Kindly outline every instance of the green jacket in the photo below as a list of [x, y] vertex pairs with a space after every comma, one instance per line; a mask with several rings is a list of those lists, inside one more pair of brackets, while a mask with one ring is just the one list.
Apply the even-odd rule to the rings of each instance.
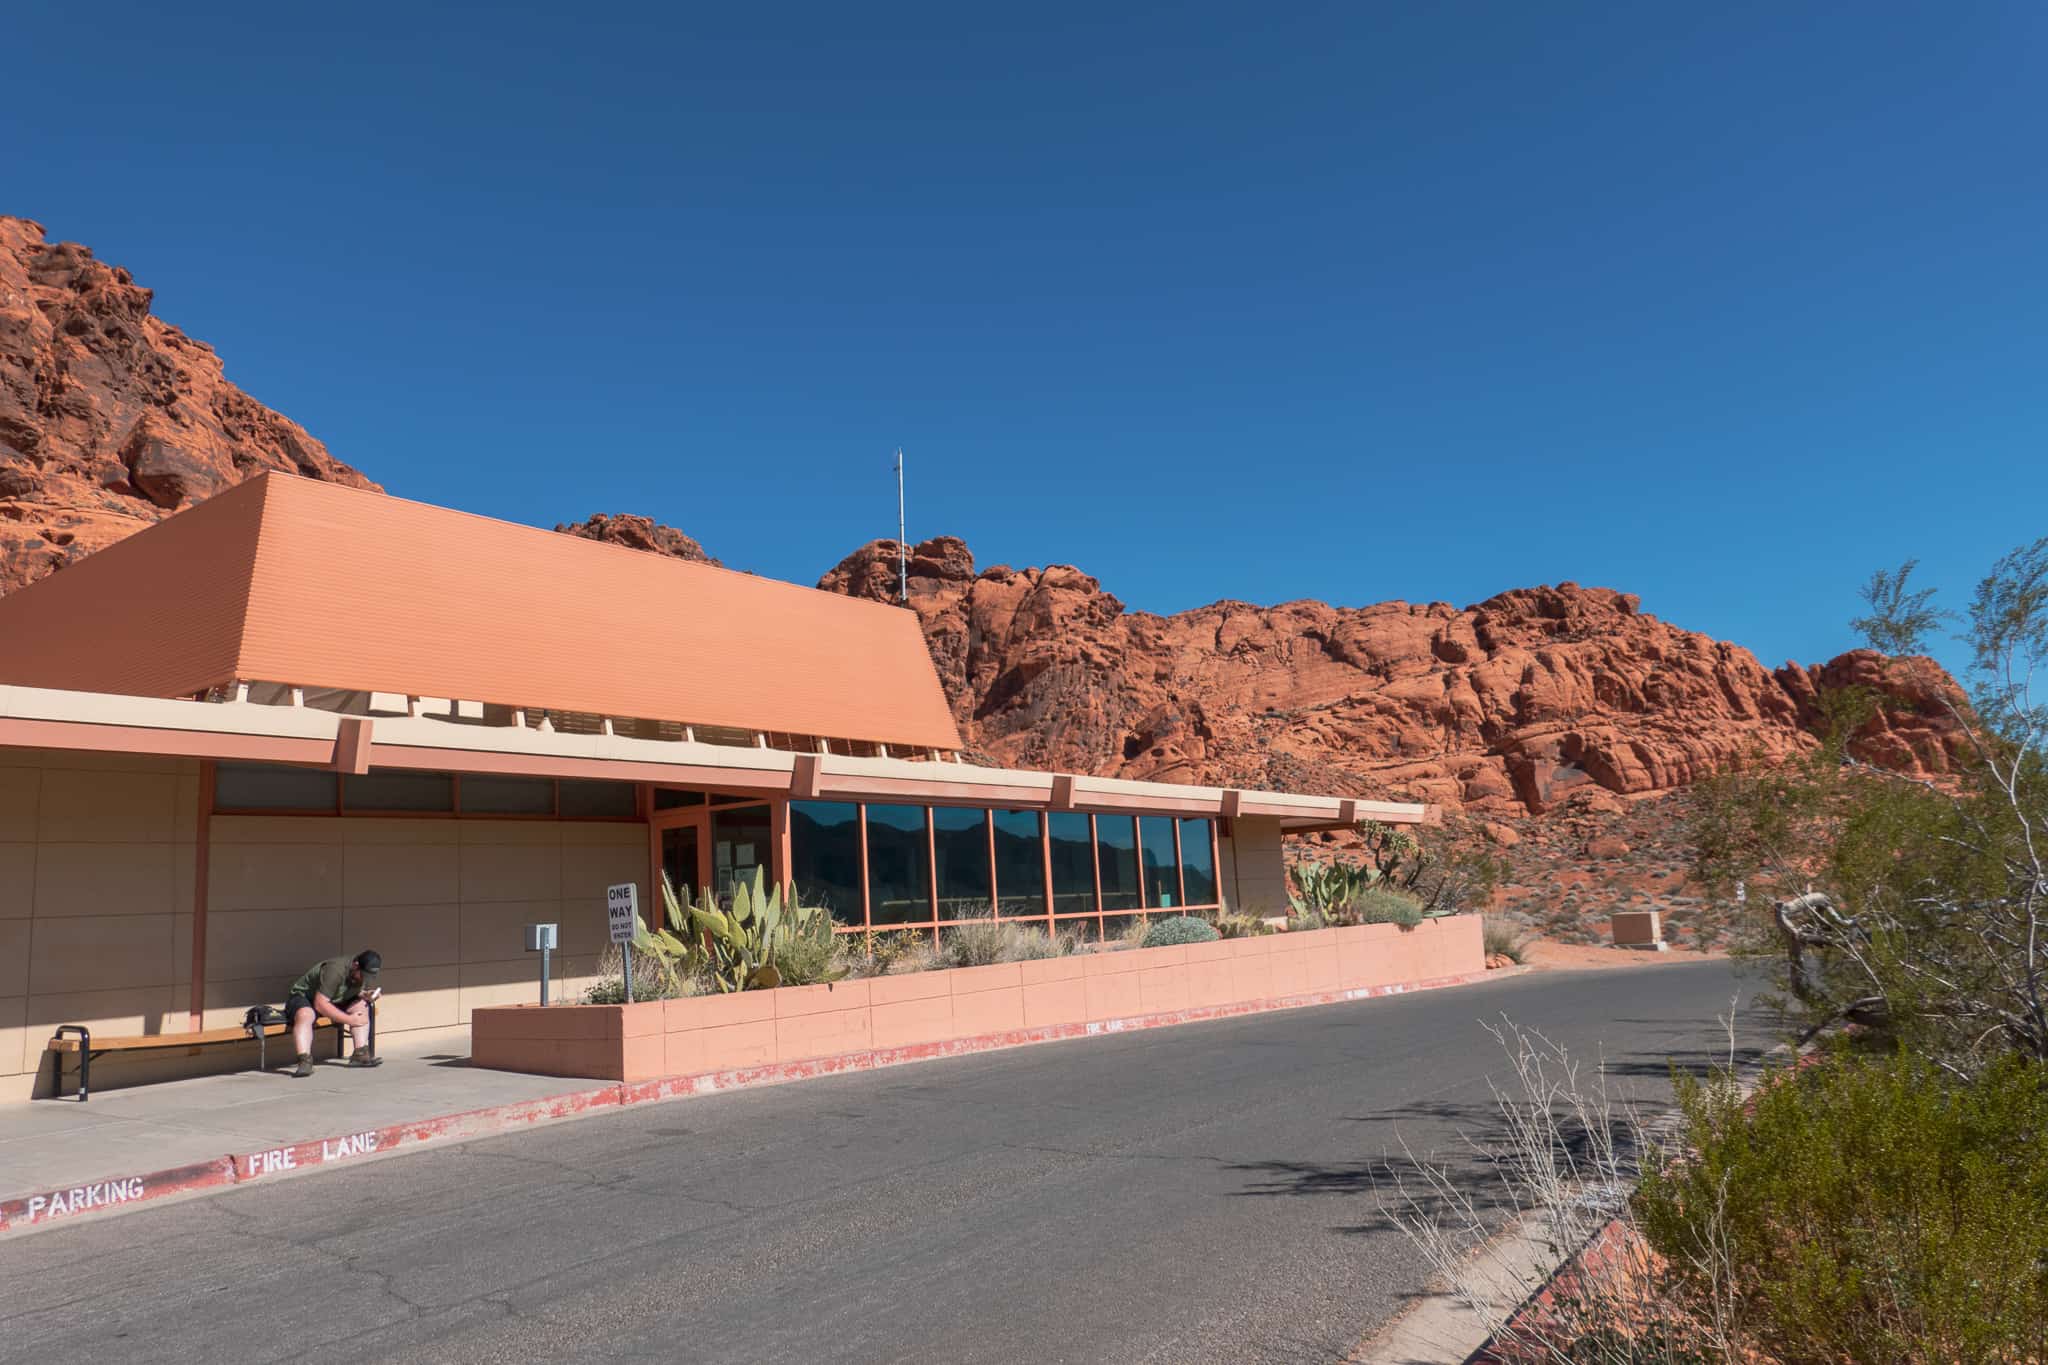
[[316, 964], [295, 980], [289, 989], [288, 995], [299, 995], [311, 1002], [316, 992], [323, 994], [337, 1007], [344, 1007], [362, 994], [360, 984], [350, 984], [349, 977], [355, 963], [351, 957], [338, 957], [325, 960]]

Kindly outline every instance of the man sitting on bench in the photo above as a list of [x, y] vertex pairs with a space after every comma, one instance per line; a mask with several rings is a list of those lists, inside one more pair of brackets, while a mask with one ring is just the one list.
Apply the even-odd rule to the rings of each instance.
[[359, 1067], [376, 1067], [383, 1061], [369, 1049], [369, 1005], [381, 992], [376, 983], [381, 966], [381, 955], [367, 948], [352, 959], [336, 957], [314, 964], [290, 986], [284, 1012], [291, 1025], [298, 1058], [293, 1077], [304, 1078], [313, 1075], [312, 1040], [316, 1018], [327, 1018], [336, 1028], [347, 1027], [352, 1031], [354, 1046], [348, 1065]]

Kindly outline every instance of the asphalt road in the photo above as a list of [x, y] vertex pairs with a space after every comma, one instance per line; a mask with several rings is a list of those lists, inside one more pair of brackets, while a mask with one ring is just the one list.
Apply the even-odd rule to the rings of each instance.
[[[73, 1362], [652, 1360], [759, 1362], [1287, 1362], [1339, 1360], [1422, 1284], [1426, 1271], [1381, 1210], [1388, 1179], [1410, 1151], [1452, 1161], [1478, 1189], [1491, 1183], [1459, 1135], [1492, 1128], [1487, 1076], [1503, 1074], [1504, 1058], [1479, 1021], [1506, 1015], [1594, 1058], [1646, 1096], [1667, 1095], [1668, 1060], [1698, 1066], [1726, 1051], [1719, 1023], [1740, 983], [1725, 963], [1524, 976], [1465, 988], [1035, 1047], [658, 1105], [152, 1209], [0, 1243], [0, 1361]], [[1744, 1005], [1744, 1043], [1761, 1045], [1767, 1023]]]

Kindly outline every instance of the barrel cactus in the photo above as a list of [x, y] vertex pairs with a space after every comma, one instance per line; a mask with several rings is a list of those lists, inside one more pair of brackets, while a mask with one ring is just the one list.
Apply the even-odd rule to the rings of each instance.
[[1152, 921], [1147, 930], [1140, 946], [1147, 948], [1213, 941], [1220, 937], [1216, 928], [1200, 918], [1183, 915]]

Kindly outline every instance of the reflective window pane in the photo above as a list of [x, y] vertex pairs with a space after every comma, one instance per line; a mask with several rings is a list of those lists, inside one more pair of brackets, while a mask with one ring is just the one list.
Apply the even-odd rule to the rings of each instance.
[[973, 808], [935, 807], [932, 811], [934, 852], [936, 857], [938, 917], [941, 921], [991, 917], [993, 913], [990, 890], [987, 811]]
[[220, 811], [335, 811], [339, 780], [335, 772], [291, 767], [221, 763], [215, 769], [214, 807]]
[[577, 780], [562, 780], [559, 784], [559, 808], [562, 818], [615, 818], [630, 819], [636, 814], [635, 787], [629, 783]]
[[462, 777], [459, 795], [461, 809], [465, 814], [526, 815], [553, 816], [555, 809], [555, 789], [552, 780], [478, 775]]
[[1105, 911], [1133, 910], [1140, 907], [1135, 820], [1128, 816], [1103, 815], [1095, 818], [1101, 880], [1102, 906]]
[[1181, 905], [1178, 867], [1174, 844], [1174, 822], [1170, 818], [1141, 817], [1139, 823], [1145, 905], [1152, 908], [1173, 909]]
[[798, 801], [790, 804], [790, 832], [793, 881], [802, 903], [825, 906], [838, 924], [859, 926], [864, 922], [860, 884], [860, 844], [858, 807], [851, 803]]
[[706, 797], [702, 791], [668, 788], [655, 788], [653, 795], [654, 809], [661, 810], [679, 808], [704, 804]]
[[1096, 911], [1093, 847], [1089, 816], [1068, 811], [1048, 814], [1054, 905], [1057, 914]]
[[375, 772], [345, 775], [343, 785], [344, 808], [351, 812], [377, 811], [390, 812], [454, 812], [454, 779], [448, 774], [412, 772]]
[[867, 831], [871, 920], [874, 924], [928, 922], [933, 919], [930, 890], [925, 808], [919, 806], [871, 805], [867, 806]]
[[996, 883], [1000, 901], [999, 914], [1005, 918], [1043, 918], [1045, 880], [1038, 812], [1030, 810], [998, 810], [991, 813], [995, 831]]
[[1180, 822], [1181, 860], [1187, 905], [1205, 905], [1217, 903], [1217, 894], [1211, 821], [1207, 819], [1185, 819]]

